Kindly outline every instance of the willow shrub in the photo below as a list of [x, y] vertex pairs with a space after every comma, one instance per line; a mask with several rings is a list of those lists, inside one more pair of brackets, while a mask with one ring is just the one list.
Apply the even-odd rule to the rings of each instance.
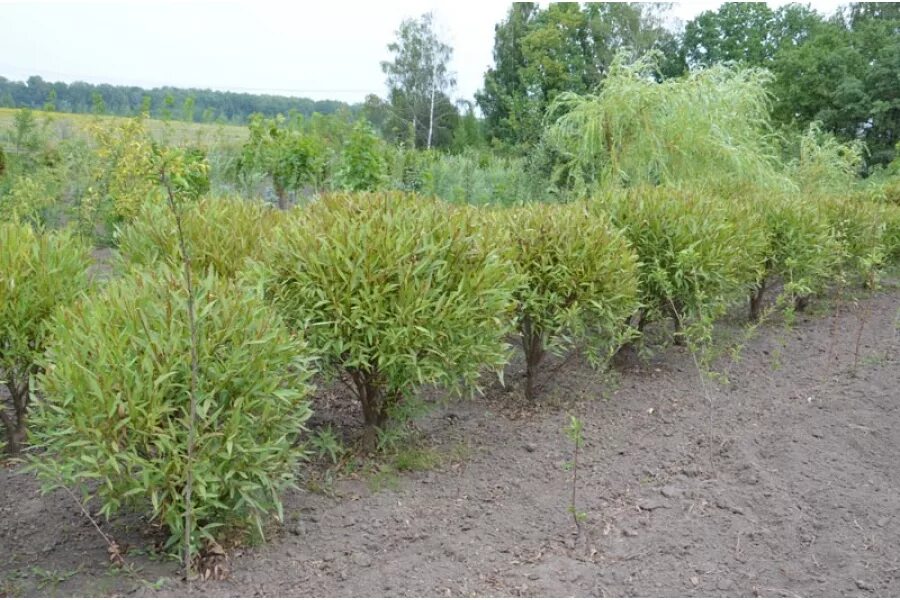
[[[612, 227], [604, 214], [591, 214], [584, 204], [555, 205], [536, 203], [517, 208], [496, 211], [486, 219], [485, 231], [488, 237], [511, 257], [524, 280], [516, 295], [517, 304], [516, 321], [526, 360], [526, 398], [533, 398], [535, 375], [547, 350], [561, 352], [590, 333], [597, 333], [608, 350], [618, 348], [626, 332], [623, 324], [637, 307], [637, 260], [624, 237]], [[590, 345], [589, 357], [598, 358], [597, 345]]]
[[524, 158], [503, 158], [484, 153], [471, 151], [458, 155], [441, 155], [431, 163], [425, 175], [421, 193], [432, 194], [447, 201], [480, 205], [514, 205], [520, 202], [522, 198], [542, 199], [547, 196], [544, 189], [548, 183], [531, 170]]
[[0, 192], [0, 221], [19, 221], [42, 226], [50, 222], [58, 221], [54, 216], [62, 210], [59, 205], [60, 187], [59, 176], [50, 168], [39, 168], [28, 174], [20, 174], [13, 178], [6, 193]]
[[[192, 265], [200, 273], [212, 268], [221, 276], [232, 279], [248, 257], [258, 257], [263, 240], [282, 218], [279, 212], [262, 203], [249, 201], [236, 197], [202, 197], [195, 203], [186, 204], [183, 210], [183, 233], [190, 249]], [[147, 266], [163, 262], [172, 266], [181, 264], [175, 218], [167, 205], [161, 201], [143, 205], [131, 223], [118, 229], [116, 233], [120, 256], [125, 266]]]
[[784, 282], [783, 299], [788, 310], [811, 295], [818, 292], [835, 276], [839, 264], [841, 251], [826, 215], [816, 203], [804, 197], [789, 195], [771, 195], [764, 197], [753, 198], [753, 206], [762, 213], [767, 237], [764, 271], [750, 297], [750, 319], [758, 319], [767, 287], [776, 276]]
[[102, 502], [100, 512], [108, 517], [126, 507], [146, 510], [152, 522], [168, 527], [170, 548], [184, 538], [185, 484], [189, 468], [193, 475], [192, 508], [196, 530], [190, 532], [193, 548], [223, 532], [244, 533], [253, 525], [260, 534], [264, 517], [282, 514], [278, 493], [291, 483], [305, 450], [295, 442], [311, 412], [306, 399], [310, 374], [305, 348], [262, 299], [211, 273], [195, 281], [199, 365], [196, 425], [192, 460], [188, 459], [191, 365], [189, 328], [184, 287], [179, 270], [163, 268], [130, 274], [107, 285], [101, 292], [62, 312], [55, 322], [39, 386], [45, 400], [36, 407], [32, 440], [47, 451], [36, 456], [32, 465], [50, 490], [60, 485], [82, 490], [86, 500], [96, 497]]
[[294, 327], [305, 333], [327, 371], [335, 372], [351, 385], [361, 405], [366, 426], [364, 445], [375, 446], [378, 430], [386, 424], [391, 412], [416, 385], [438, 383], [460, 388], [471, 388], [484, 366], [500, 369], [509, 355], [503, 336], [511, 329], [511, 317], [518, 280], [512, 264], [482, 242], [476, 218], [470, 210], [457, 209], [440, 202], [398, 192], [384, 193], [345, 193], [326, 196], [292, 215], [293, 221], [280, 228], [265, 245], [266, 264], [255, 269], [266, 295]]
[[65, 231], [43, 233], [37, 232], [28, 225], [0, 222], [0, 381], [8, 387], [11, 412], [0, 402], [0, 416], [5, 430], [7, 451], [14, 454], [20, 450], [25, 438], [30, 399], [30, 380], [39, 371], [37, 361], [45, 346], [48, 324], [55, 310], [60, 306], [70, 302], [88, 287], [87, 271], [90, 263], [90, 249], [78, 238]]
[[887, 261], [890, 249], [886, 247], [886, 224], [884, 220], [884, 205], [841, 195], [828, 195], [820, 198], [819, 202], [840, 244], [843, 272], [846, 277], [859, 279], [867, 286], [874, 286], [880, 271]]
[[[707, 337], [712, 318], [724, 311], [731, 302], [746, 295], [763, 273], [766, 238], [765, 229], [757, 213], [744, 205], [725, 201], [699, 192], [668, 187], [645, 186], [625, 191], [609, 191], [598, 198], [594, 208], [609, 213], [614, 225], [622, 228], [639, 259], [639, 285], [641, 306], [637, 323], [639, 330], [648, 322], [668, 316], [674, 317], [676, 325], [676, 341], [683, 341], [685, 334], [695, 341]], [[691, 330], [683, 329], [691, 323]]]

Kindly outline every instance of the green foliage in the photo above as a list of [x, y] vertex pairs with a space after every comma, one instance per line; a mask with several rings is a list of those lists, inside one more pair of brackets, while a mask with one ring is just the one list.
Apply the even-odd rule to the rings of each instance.
[[576, 504], [577, 492], [578, 459], [580, 451], [584, 444], [583, 427], [583, 422], [577, 417], [573, 415], [569, 415], [569, 421], [565, 428], [565, 433], [573, 447], [573, 460], [565, 465], [566, 469], [572, 471], [572, 484], [571, 499], [568, 510], [572, 516], [576, 528], [580, 528], [580, 523], [587, 519], [587, 513], [583, 511], [579, 511]]
[[47, 112], [52, 112], [56, 111], [57, 92], [55, 88], [51, 89], [48, 95], [47, 100], [43, 106], [43, 110]]
[[189, 468], [193, 473], [192, 508], [196, 530], [190, 532], [193, 548], [226, 533], [242, 532], [251, 525], [262, 535], [262, 519], [282, 513], [279, 492], [292, 483], [304, 450], [295, 442], [311, 412], [305, 399], [310, 375], [304, 346], [258, 296], [246, 292], [211, 273], [194, 283], [199, 332], [199, 375], [196, 423], [191, 466], [187, 459], [191, 336], [184, 304], [184, 286], [179, 272], [165, 269], [134, 273], [110, 283], [103, 291], [62, 312], [52, 328], [52, 337], [39, 387], [45, 399], [35, 408], [33, 442], [44, 449], [31, 463], [49, 491], [61, 485], [82, 491], [85, 501], [95, 497], [101, 501], [100, 513], [108, 518], [128, 505], [148, 512], [151, 521], [168, 527], [170, 549], [183, 538], [185, 503], [184, 487]]
[[341, 165], [337, 175], [337, 180], [342, 188], [351, 191], [371, 191], [381, 188], [387, 179], [387, 170], [381, 141], [366, 121], [359, 121], [354, 127], [341, 153]]
[[876, 283], [879, 272], [886, 262], [891, 251], [885, 244], [886, 224], [883, 220], [883, 205], [863, 200], [834, 195], [822, 197], [820, 203], [841, 247], [842, 266], [846, 275], [858, 277], [867, 285], [871, 287]]
[[868, 178], [862, 182], [856, 181], [852, 195], [853, 197], [870, 201], [900, 206], [900, 176], [879, 176], [879, 173]]
[[772, 67], [775, 77], [772, 88], [778, 100], [774, 113], [776, 119], [787, 124], [795, 123], [801, 126], [819, 120], [825, 130], [835, 134], [842, 141], [860, 139], [866, 143], [870, 153], [867, 157], [868, 164], [887, 164], [893, 159], [900, 129], [900, 112], [896, 108], [896, 74], [900, 69], [900, 13], [895, 10], [869, 10], [868, 3], [855, 3], [843, 18], [833, 18], [807, 29], [800, 43], [785, 45], [775, 57]]
[[169, 169], [169, 178], [177, 193], [192, 201], [210, 189], [209, 170], [205, 151], [199, 148], [165, 149], [156, 144], [150, 136], [143, 116], [124, 121], [97, 121], [90, 128], [94, 145], [93, 159], [90, 163], [90, 185], [81, 201], [80, 218], [82, 228], [99, 237], [100, 243], [108, 243], [116, 227], [133, 220], [146, 205], [161, 205], [165, 203], [165, 195], [161, 183], [162, 166], [167, 160], [179, 163], [177, 169]]
[[244, 146], [241, 161], [241, 169], [245, 171], [258, 171], [271, 178], [277, 195], [280, 208], [287, 208], [287, 192], [299, 190], [302, 186], [307, 185], [317, 188], [323, 183], [325, 164], [325, 149], [320, 138], [303, 133], [288, 125], [281, 115], [273, 119], [266, 119], [257, 114], [252, 116], [249, 126], [250, 136]]
[[311, 450], [315, 455], [321, 459], [327, 458], [332, 463], [337, 463], [340, 456], [344, 454], [345, 450], [338, 436], [330, 425], [310, 433], [308, 443]]
[[39, 371], [36, 362], [45, 347], [49, 319], [59, 306], [69, 303], [87, 287], [87, 271], [90, 259], [89, 248], [69, 232], [38, 233], [28, 225], [0, 222], [0, 380], [9, 388], [11, 412], [0, 403], [0, 413], [7, 438], [7, 449], [14, 453], [19, 450], [25, 434], [31, 378]]
[[172, 119], [172, 110], [175, 105], [175, 101], [174, 97], [171, 93], [167, 93], [163, 99], [163, 109], [160, 114], [161, 118], [165, 121], [168, 121]]
[[601, 90], [595, 95], [560, 94], [551, 107], [547, 118], [552, 122], [547, 135], [562, 153], [569, 169], [569, 179], [576, 192], [589, 193], [601, 186], [692, 182], [696, 185], [719, 180], [726, 172], [730, 182], [783, 189], [791, 184], [780, 172], [773, 137], [769, 129], [769, 97], [765, 87], [769, 77], [764, 71], [717, 66], [689, 74], [686, 78], [656, 82], [651, 76], [657, 67], [658, 55], [648, 55], [628, 66], [624, 63], [624, 54], [613, 64]]
[[502, 158], [486, 153], [469, 151], [458, 155], [442, 155], [434, 157], [422, 171], [419, 191], [426, 195], [433, 195], [448, 201], [480, 205], [492, 204], [511, 205], [519, 203], [525, 198], [532, 200], [548, 199], [545, 180], [529, 169], [527, 160], [519, 158]]
[[705, 11], [689, 22], [685, 28], [683, 44], [688, 62], [692, 65], [711, 65], [722, 62], [743, 62], [752, 66], [761, 66], [768, 63], [776, 49], [776, 38], [770, 33], [774, 26], [775, 14], [764, 2], [725, 2], [716, 11]]
[[29, 157], [38, 151], [42, 147], [43, 143], [38, 124], [33, 112], [26, 108], [16, 112], [13, 118], [13, 126], [7, 135], [17, 155]]
[[95, 149], [95, 160], [92, 166], [92, 183], [81, 203], [81, 218], [83, 226], [92, 230], [96, 224], [111, 226], [134, 217], [144, 203], [163, 202], [156, 169], [153, 144], [142, 117], [119, 122], [97, 121], [90, 128]]
[[96, 115], [101, 115], [106, 114], [106, 106], [103, 97], [100, 93], [95, 91], [92, 95], [92, 113]]
[[58, 178], [62, 184], [62, 194], [64, 201], [71, 203], [71, 208], [75, 209], [80, 201], [85, 195], [93, 182], [95, 154], [87, 139], [75, 136], [62, 140], [57, 146], [60, 156], [60, 163], [57, 170], [59, 174]]
[[196, 101], [193, 96], [188, 96], [184, 101], [182, 105], [182, 120], [189, 122], [193, 122], [195, 115], [195, 105]]
[[156, 149], [157, 163], [168, 161], [168, 171], [172, 179], [176, 192], [186, 199], [194, 202], [200, 197], [210, 191], [210, 185], [209, 166], [207, 160], [207, 153], [204, 149], [195, 147], [187, 147], [185, 148], [170, 148], [163, 151]]
[[481, 121], [477, 117], [475, 113], [474, 106], [471, 102], [465, 101], [466, 111], [460, 118], [457, 126], [454, 131], [451, 149], [453, 152], [458, 153], [471, 149], [483, 149], [485, 145], [484, 135]]
[[661, 63], [658, 75], [667, 77], [682, 74], [684, 66], [677, 50], [675, 37], [664, 27], [660, 6], [649, 3], [551, 3], [545, 9], [536, 3], [525, 2], [512, 4], [505, 20], [496, 27], [493, 53], [495, 65], [486, 72], [483, 89], [475, 95], [484, 116], [487, 136], [515, 150], [527, 149], [539, 141], [542, 134], [542, 122], [547, 108], [561, 92], [589, 93], [602, 83], [617, 51], [626, 49], [638, 56], [652, 49], [665, 51], [667, 59]]
[[12, 178], [7, 193], [0, 192], [0, 220], [25, 222], [37, 225], [43, 225], [51, 220], [51, 214], [57, 206], [60, 193], [60, 183], [55, 172], [51, 169], [45, 167], [33, 170], [31, 174], [20, 174]]
[[645, 186], [622, 192], [608, 192], [596, 203], [596, 208], [608, 212], [614, 224], [623, 229], [639, 259], [639, 289], [642, 308], [638, 326], [665, 316], [673, 316], [678, 330], [693, 321], [697, 331], [680, 331], [695, 341], [708, 335], [712, 318], [723, 311], [732, 300], [743, 296], [759, 279], [763, 271], [767, 243], [766, 230], [757, 212], [739, 203], [731, 203], [699, 192], [669, 187], [649, 187]]
[[264, 194], [263, 190], [270, 183], [266, 174], [246, 168], [242, 165], [243, 151], [242, 146], [223, 142], [217, 144], [211, 148], [208, 157], [210, 169], [211, 189], [215, 195], [228, 194], [237, 194], [247, 198], [262, 198]]
[[896, 205], [887, 205], [882, 207], [882, 213], [881, 218], [884, 224], [883, 243], [884, 250], [887, 260], [894, 263], [900, 263], [900, 204]]
[[900, 14], [890, 3], [852, 3], [830, 18], [810, 7], [795, 3], [785, 5], [774, 11], [763, 3], [725, 2], [716, 11], [705, 11], [686, 24], [681, 51], [691, 66], [731, 62], [768, 69], [774, 75], [768, 89], [774, 96], [773, 119], [786, 127], [801, 129], [818, 120], [824, 129], [845, 142], [860, 139], [869, 146], [868, 165], [888, 163], [896, 153], [898, 114], [896, 107], [896, 74], [900, 68], [900, 38], [897, 34]]
[[[637, 308], [637, 261], [623, 236], [613, 229], [604, 215], [592, 215], [583, 204], [562, 205], [531, 204], [520, 208], [499, 210], [486, 220], [484, 233], [501, 252], [507, 252], [524, 280], [516, 295], [516, 321], [526, 358], [527, 370], [526, 397], [532, 399], [534, 376], [546, 350], [562, 352], [592, 331], [600, 334], [608, 349], [614, 349], [622, 343], [623, 323]], [[596, 360], [599, 348], [591, 345], [591, 353]]]
[[396, 40], [387, 45], [393, 60], [380, 63], [385, 74], [391, 107], [386, 128], [396, 141], [408, 143], [411, 147], [428, 149], [448, 146], [452, 139], [452, 131], [458, 120], [458, 111], [449, 98], [450, 89], [456, 84], [453, 75], [448, 69], [453, 50], [439, 38], [434, 29], [432, 13], [427, 13], [416, 19], [404, 19], [396, 33]]
[[803, 191], [810, 194], [850, 193], [855, 184], [863, 164], [864, 144], [858, 141], [842, 143], [833, 135], [823, 131], [820, 123], [812, 122], [800, 138], [800, 151], [798, 159], [789, 165], [791, 175]]
[[81, 81], [74, 83], [44, 81], [40, 76], [30, 76], [26, 82], [0, 79], [0, 106], [63, 111], [74, 113], [92, 113], [95, 92], [103, 102], [106, 113], [128, 118], [140, 113], [155, 118], [178, 118], [190, 120], [193, 115], [202, 114], [204, 122], [220, 121], [236, 124], [247, 123], [252, 114], [261, 113], [270, 117], [293, 112], [308, 117], [316, 113], [329, 116], [337, 112], [357, 109], [343, 102], [334, 100], [314, 100], [301, 97], [243, 93], [205, 89], [194, 89], [163, 87], [148, 89], [132, 86], [111, 85], [107, 83], [93, 84]]
[[[279, 213], [260, 203], [233, 197], [205, 197], [182, 209], [182, 227], [191, 255], [192, 267], [201, 274], [212, 268], [219, 276], [232, 279], [248, 257], [261, 258], [260, 252], [263, 241], [280, 220]], [[176, 222], [168, 206], [160, 203], [144, 205], [131, 223], [117, 230], [116, 235], [119, 251], [125, 267], [146, 267], [162, 262], [174, 267], [181, 265], [181, 257], [178, 245]]]
[[840, 260], [841, 249], [833, 233], [831, 224], [815, 201], [808, 197], [770, 195], [763, 197], [743, 199], [754, 202], [754, 209], [761, 212], [767, 236], [767, 248], [765, 254], [765, 269], [751, 298], [751, 319], [759, 317], [763, 294], [772, 277], [780, 277], [784, 284], [783, 298], [786, 310], [792, 310], [797, 299], [807, 297], [820, 291], [836, 275]]
[[425, 193], [425, 187], [428, 183], [428, 172], [432, 165], [440, 159], [441, 155], [433, 151], [418, 151], [401, 146], [388, 148], [388, 168], [391, 188], [401, 191]]
[[390, 409], [421, 384], [441, 383], [455, 388], [473, 385], [483, 367], [500, 368], [507, 356], [503, 336], [510, 329], [513, 294], [519, 282], [511, 265], [482, 243], [474, 214], [403, 193], [331, 194], [296, 213], [265, 245], [266, 264], [255, 270], [266, 295], [296, 329], [304, 331], [326, 369], [348, 379], [361, 404], [367, 427], [365, 442], [373, 448], [378, 427], [385, 425]]
[[584, 445], [583, 432], [583, 422], [574, 415], [569, 415], [569, 422], [565, 429], [566, 436], [573, 445], [574, 449], [579, 449]]

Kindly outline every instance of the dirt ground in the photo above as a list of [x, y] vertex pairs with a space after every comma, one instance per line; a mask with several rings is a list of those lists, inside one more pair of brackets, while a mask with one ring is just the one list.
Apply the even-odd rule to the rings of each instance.
[[[542, 392], [543, 404], [523, 410], [519, 364], [511, 369], [513, 392], [489, 384], [486, 398], [444, 405], [421, 422], [428, 446], [450, 456], [431, 469], [400, 474], [381, 486], [362, 476], [337, 479], [330, 494], [301, 490], [286, 497], [286, 522], [262, 545], [232, 553], [227, 581], [186, 584], [178, 580], [178, 564], [153, 559], [137, 518], [122, 518], [104, 526], [118, 540], [130, 543], [135, 576], [110, 569], [105, 545], [65, 492], [41, 496], [35, 479], [8, 466], [0, 469], [0, 595], [485, 596], [900, 596], [900, 304], [896, 287], [853, 304], [818, 306], [815, 315], [802, 316], [793, 329], [768, 324], [747, 345], [739, 362], [720, 362], [730, 380], [701, 382], [689, 352], [671, 347], [648, 359], [631, 358], [616, 370], [614, 379], [602, 378], [577, 359], [562, 364]], [[563, 431], [570, 414], [583, 420], [586, 445], [579, 458], [576, 507], [587, 515], [578, 531], [569, 510], [572, 448]], [[735, 320], [722, 329], [735, 335], [741, 330]]]

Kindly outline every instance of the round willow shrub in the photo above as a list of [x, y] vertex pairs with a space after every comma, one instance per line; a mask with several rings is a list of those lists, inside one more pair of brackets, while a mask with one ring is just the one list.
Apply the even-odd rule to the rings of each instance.
[[511, 317], [518, 280], [512, 264], [482, 242], [473, 212], [400, 192], [331, 194], [292, 214], [293, 221], [280, 228], [266, 244], [266, 265], [256, 271], [266, 295], [293, 326], [303, 331], [327, 370], [335, 371], [353, 388], [362, 408], [366, 426], [364, 445], [375, 446], [377, 430], [387, 422], [391, 410], [419, 384], [444, 384], [456, 388], [472, 386], [485, 366], [501, 369], [509, 353], [503, 337], [511, 328]]
[[[496, 211], [486, 220], [485, 233], [501, 249], [507, 251], [524, 280], [516, 294], [517, 305], [516, 320], [526, 360], [526, 397], [532, 399], [536, 371], [547, 350], [562, 351], [591, 332], [600, 334], [609, 350], [618, 347], [623, 339], [625, 321], [637, 308], [637, 261], [625, 238], [611, 226], [604, 214], [591, 214], [584, 204], [561, 205], [534, 203], [523, 207]], [[598, 358], [597, 346], [589, 346], [591, 358]]]
[[[194, 269], [201, 273], [212, 267], [220, 276], [232, 279], [247, 257], [258, 257], [262, 240], [266, 237], [281, 218], [280, 213], [258, 202], [247, 201], [240, 198], [216, 197], [203, 197], [195, 203], [187, 203], [183, 209], [183, 229]], [[182, 264], [175, 219], [170, 209], [165, 203], [155, 202], [143, 206], [132, 223], [119, 229], [116, 234], [121, 258], [125, 265], [147, 266], [162, 262], [175, 266]]]
[[[678, 334], [676, 341], [682, 340], [685, 334], [697, 340], [708, 335], [711, 320], [737, 298], [746, 296], [763, 272], [767, 239], [763, 222], [756, 212], [739, 203], [728, 202], [699, 192], [668, 187], [645, 186], [625, 191], [607, 192], [595, 205], [596, 209], [608, 211], [614, 224], [621, 227], [638, 256], [641, 309], [638, 321], [639, 330], [647, 322], [667, 316], [674, 317]], [[691, 321], [697, 327], [691, 332], [681, 329]]]
[[45, 346], [49, 321], [57, 308], [72, 301], [87, 288], [90, 253], [88, 246], [69, 232], [38, 233], [28, 225], [0, 222], [0, 382], [4, 383], [9, 392], [8, 409], [6, 401], [0, 400], [0, 419], [5, 431], [6, 451], [16, 455], [25, 439], [30, 399], [30, 380], [40, 370], [36, 362]]
[[873, 202], [840, 196], [825, 196], [820, 199], [820, 205], [840, 244], [844, 276], [859, 277], [868, 287], [874, 285], [880, 271], [888, 257], [889, 250], [886, 246], [886, 224], [884, 220], [884, 206]]
[[177, 544], [184, 534], [185, 486], [188, 470], [192, 470], [194, 530], [190, 534], [194, 547], [224, 531], [242, 533], [252, 524], [260, 534], [263, 517], [282, 514], [278, 493], [291, 483], [304, 452], [295, 442], [311, 412], [306, 398], [310, 374], [303, 346], [259, 297], [211, 274], [195, 282], [195, 295], [199, 345], [198, 409], [192, 465], [187, 460], [191, 368], [189, 331], [184, 287], [178, 271], [163, 269], [128, 276], [110, 283], [102, 292], [65, 311], [56, 319], [39, 386], [44, 397], [34, 414], [34, 442], [45, 448], [32, 465], [50, 489], [61, 484], [88, 490], [102, 502], [101, 513], [108, 517], [127, 504], [148, 511], [152, 520], [169, 528], [168, 547]]
[[787, 300], [787, 309], [791, 310], [797, 300], [804, 300], [811, 295], [820, 291], [835, 276], [840, 258], [840, 248], [826, 216], [814, 202], [802, 196], [771, 195], [753, 198], [753, 206], [761, 213], [767, 236], [764, 271], [750, 297], [750, 318], [758, 320], [766, 288], [773, 278], [778, 277], [784, 282], [783, 299]]

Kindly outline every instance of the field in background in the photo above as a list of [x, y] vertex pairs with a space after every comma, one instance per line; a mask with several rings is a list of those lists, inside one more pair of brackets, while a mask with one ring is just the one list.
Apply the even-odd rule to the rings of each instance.
[[[183, 121], [165, 121], [157, 119], [147, 119], [147, 128], [155, 140], [178, 144], [187, 143], [203, 145], [214, 143], [241, 143], [247, 138], [248, 130], [245, 126], [208, 123], [191, 123]], [[128, 117], [66, 113], [58, 112], [33, 111], [35, 118], [51, 139], [63, 139], [84, 134], [87, 127], [96, 120], [118, 122], [127, 120]], [[0, 131], [10, 130], [14, 123], [14, 115], [21, 109], [0, 108]]]

